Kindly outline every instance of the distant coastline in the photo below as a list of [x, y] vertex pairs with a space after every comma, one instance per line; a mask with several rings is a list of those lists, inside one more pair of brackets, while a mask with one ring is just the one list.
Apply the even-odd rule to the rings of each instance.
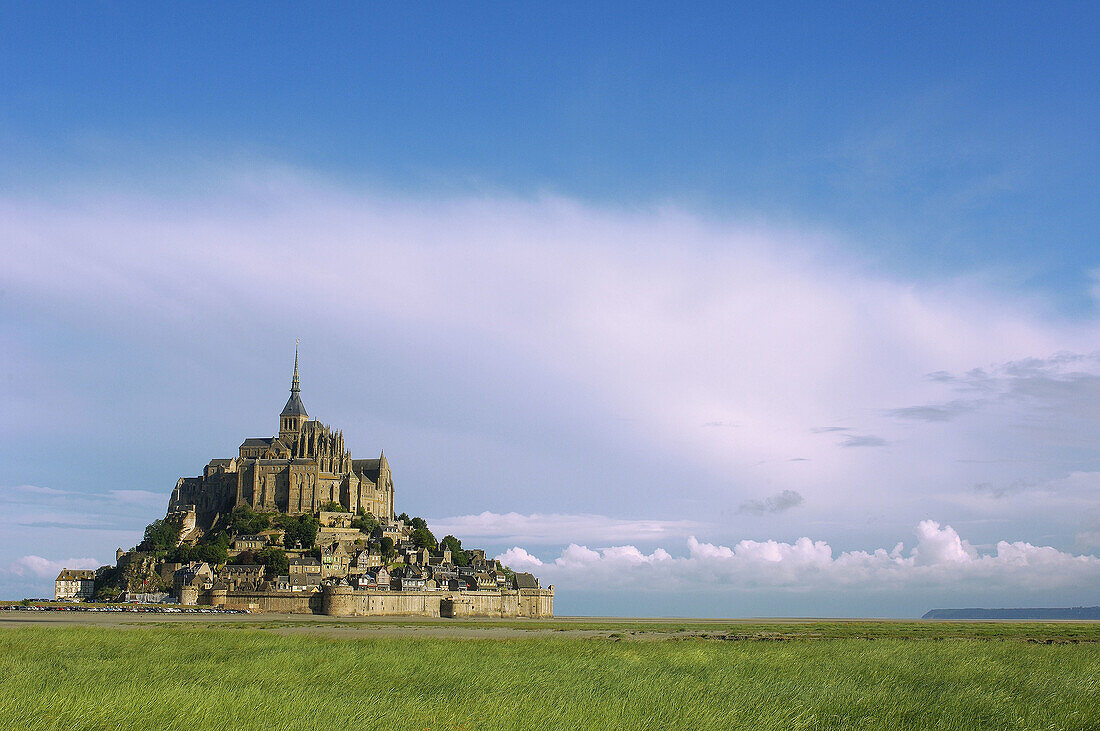
[[996, 609], [978, 608], [948, 609], [933, 609], [923, 615], [921, 619], [1001, 619], [1024, 620], [1100, 620], [1100, 606], [1087, 607], [1057, 608], [1000, 608]]

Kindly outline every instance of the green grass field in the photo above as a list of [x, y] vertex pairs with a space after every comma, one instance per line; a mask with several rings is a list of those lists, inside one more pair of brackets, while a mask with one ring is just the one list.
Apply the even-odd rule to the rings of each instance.
[[[418, 638], [416, 627], [447, 624], [409, 623], [409, 636], [379, 636], [368, 622], [355, 625], [363, 636], [334, 637], [312, 632], [313, 622], [257, 622], [234, 624], [152, 624], [131, 627], [33, 626], [0, 628], [0, 724], [6, 728], [111, 729], [151, 728], [164, 729], [525, 729], [634, 728], [1069, 729], [1100, 728], [1100, 625], [1057, 623], [739, 623], [694, 625], [690, 623], [467, 623], [470, 628], [512, 626], [537, 630], [524, 637], [474, 639]], [[576, 636], [576, 632], [594, 630], [599, 636]]]

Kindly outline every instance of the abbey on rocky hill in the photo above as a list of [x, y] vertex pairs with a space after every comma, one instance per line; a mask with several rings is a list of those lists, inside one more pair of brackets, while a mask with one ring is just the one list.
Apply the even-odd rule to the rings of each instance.
[[[98, 568], [91, 588], [96, 599], [138, 598], [142, 601], [167, 601], [260, 612], [319, 613], [334, 615], [410, 615], [440, 617], [553, 617], [554, 587], [543, 588], [532, 574], [514, 572], [480, 548], [464, 548], [459, 538], [450, 534], [437, 541], [423, 518], [394, 513], [395, 488], [386, 458], [355, 461], [345, 447], [342, 433], [309, 418], [301, 399], [296, 348], [290, 398], [281, 412], [277, 436], [244, 439], [237, 457], [210, 460], [200, 477], [180, 479], [173, 491], [165, 518], [148, 525], [142, 543], [128, 551], [117, 549], [115, 565]], [[87, 579], [77, 589], [64, 570], [55, 587], [59, 598], [88, 592]]]
[[293, 514], [315, 514], [325, 505], [337, 502], [350, 513], [367, 512], [384, 521], [393, 520], [395, 490], [389, 465], [383, 452], [377, 459], [354, 459], [345, 447], [343, 433], [309, 417], [300, 396], [298, 354], [296, 349], [290, 397], [280, 415], [278, 436], [244, 439], [237, 457], [210, 460], [201, 476], [180, 478], [173, 492], [168, 507], [169, 515], [194, 510], [197, 526], [209, 529], [219, 514], [229, 513], [238, 505], [246, 505], [255, 510]]

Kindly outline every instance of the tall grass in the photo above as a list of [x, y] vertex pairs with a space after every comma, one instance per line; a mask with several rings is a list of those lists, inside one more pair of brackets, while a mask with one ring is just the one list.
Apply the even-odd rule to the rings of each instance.
[[100, 729], [340, 729], [349, 728], [438, 729], [721, 728], [850, 729], [1100, 728], [1100, 645], [954, 640], [935, 641], [844, 639], [785, 642], [721, 642], [695, 639], [626, 642], [560, 637], [506, 640], [464, 640], [400, 638], [336, 639], [300, 634], [288, 636], [255, 629], [160, 627], [128, 629], [88, 627], [26, 627], [0, 630], [0, 726], [15, 728]]

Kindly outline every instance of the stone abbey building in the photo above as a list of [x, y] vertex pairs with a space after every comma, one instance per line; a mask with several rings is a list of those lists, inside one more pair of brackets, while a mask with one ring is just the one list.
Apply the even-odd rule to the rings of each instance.
[[258, 511], [276, 511], [291, 514], [313, 514], [329, 503], [338, 503], [351, 513], [368, 512], [386, 522], [394, 517], [394, 486], [389, 465], [383, 451], [377, 459], [354, 459], [345, 446], [343, 433], [309, 417], [300, 396], [298, 355], [296, 350], [290, 397], [280, 415], [278, 435], [271, 437], [246, 438], [240, 446], [238, 457], [210, 460], [201, 476], [179, 479], [169, 502], [168, 514], [185, 512], [194, 508], [197, 526], [208, 530], [219, 514], [231, 512], [237, 505], [247, 505]]

